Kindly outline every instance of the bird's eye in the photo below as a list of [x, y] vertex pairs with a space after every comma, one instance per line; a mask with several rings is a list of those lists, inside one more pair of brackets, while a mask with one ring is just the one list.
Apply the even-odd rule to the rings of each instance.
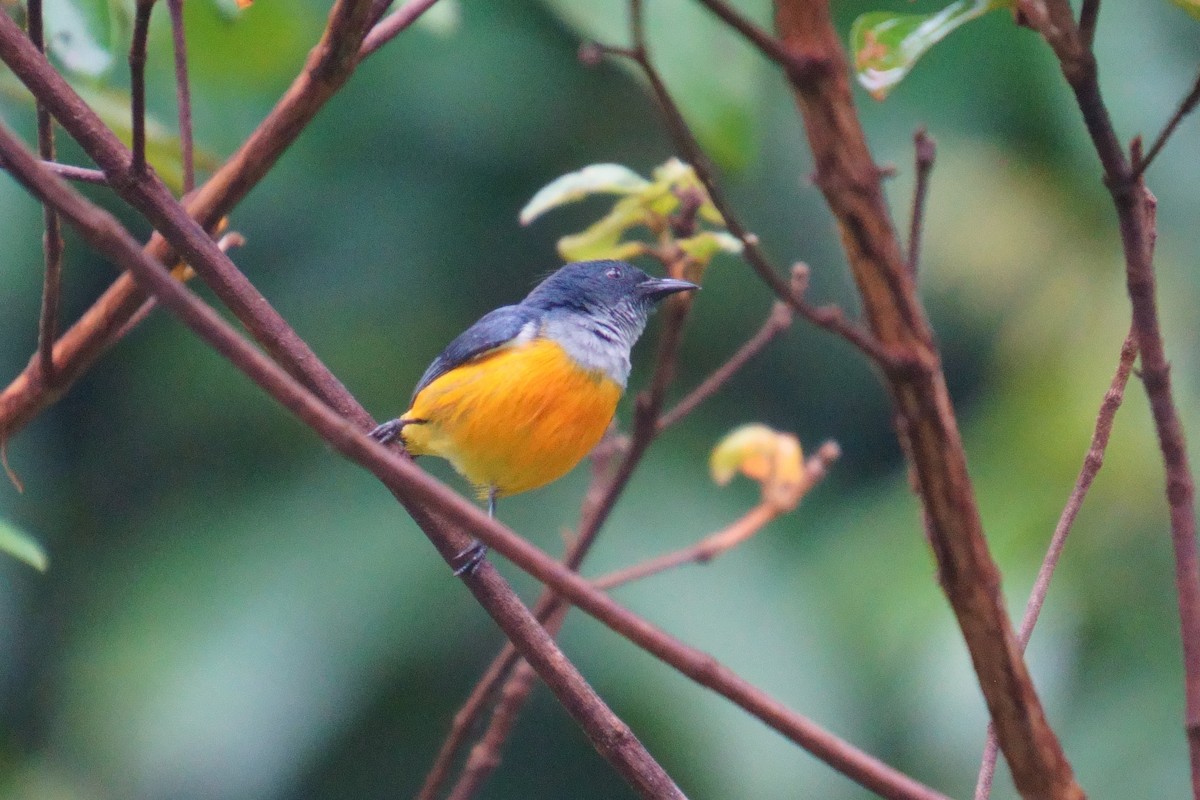
[[605, 277], [612, 279], [617, 279], [621, 277], [621, 272], [619, 268], [614, 266], [608, 269], [605, 273]]

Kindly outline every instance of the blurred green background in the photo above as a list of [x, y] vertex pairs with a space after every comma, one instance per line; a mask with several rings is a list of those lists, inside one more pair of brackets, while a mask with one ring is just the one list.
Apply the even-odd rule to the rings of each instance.
[[[26, 492], [0, 481], [0, 517], [37, 536], [52, 556], [46, 575], [0, 558], [0, 798], [39, 800], [411, 797], [455, 711], [503, 639], [386, 492], [367, 474], [334, 454], [168, 316], [158, 311], [7, 447]], [[586, 202], [520, 229], [516, 212], [542, 184], [591, 162], [619, 161], [644, 173], [673, 154], [637, 77], [620, 65], [583, 68], [575, 56], [582, 37], [625, 43], [624, 3], [615, 0], [461, 1], [371, 56], [231, 219], [248, 240], [234, 259], [377, 418], [398, 414], [423, 368], [450, 338], [489, 308], [518, 299], [556, 261], [555, 238], [581, 228], [604, 207]], [[983, 738], [984, 710], [958, 631], [937, 584], [880, 385], [859, 356], [830, 335], [798, 323], [713, 399], [650, 451], [587, 567], [592, 575], [684, 545], [734, 519], [757, 499], [752, 484], [712, 488], [706, 454], [723, 431], [756, 420], [798, 433], [810, 449], [833, 437], [845, 456], [802, 507], [726, 558], [618, 590], [620, 601], [723, 662], [792, 708], [953, 797], [970, 796]], [[1076, 110], [1047, 48], [1000, 12], [970, 25], [934, 49], [885, 104], [857, 94], [878, 162], [897, 167], [889, 188], [899, 226], [907, 226], [914, 128], [925, 124], [938, 143], [920, 287], [939, 336], [988, 534], [1017, 614], [1083, 456], [1129, 320], [1113, 212]], [[1187, 790], [1180, 651], [1161, 469], [1143, 391], [1135, 379], [1118, 418], [1106, 465], [1079, 519], [1030, 651], [1039, 690], [1083, 785], [1094, 798], [1183, 797]], [[778, 73], [688, 0], [649, 2], [649, 38], [669, 82], [720, 163], [733, 201], [781, 265], [802, 259], [813, 267], [812, 299], [857, 308], [832, 220], [808, 178], [813, 168], [793, 103]], [[694, 798], [863, 798], [869, 793], [589, 619], [573, 615], [562, 634], [565, 651]], [[195, 0], [186, 5], [198, 140], [217, 159], [231, 154], [288, 85], [323, 26], [328, 3], [259, 1], [243, 13]], [[1105, 4], [1096, 45], [1108, 102], [1123, 136], [1156, 133], [1193, 78], [1200, 31], [1182, 11], [1164, 2]], [[1197, 217], [1200, 127], [1188, 120], [1148, 175], [1159, 205], [1159, 290], [1178, 396], [1199, 461]], [[484, 798], [607, 798], [631, 795], [540, 685]], [[0, 378], [17, 374], [35, 348], [41, 272], [39, 209], [10, 179], [0, 176]], [[682, 355], [675, 397], [724, 360], [764, 319], [772, 299], [743, 263], [724, 255], [710, 267]], [[502, 503], [503, 521], [555, 553], [576, 517], [587, 474], [583, 467], [549, 488]], [[115, 276], [69, 233], [65, 310], [73, 320]], [[171, 129], [175, 118], [165, 8], [157, 9], [150, 51], [150, 109]], [[32, 138], [32, 111], [10, 85], [0, 98], [4, 119]], [[839, 30], [866, 9], [936, 10], [936, 3], [839, 2]], [[634, 389], [644, 383], [657, 327], [635, 353]], [[499, 565], [526, 598], [538, 588], [504, 562]], [[97, 83], [124, 86], [123, 54]], [[85, 191], [147, 233], [103, 190]], [[769, 4], [746, 2], [746, 11], [767, 23]], [[462, 489], [444, 463], [425, 467]], [[1003, 771], [994, 797], [1015, 796]]]

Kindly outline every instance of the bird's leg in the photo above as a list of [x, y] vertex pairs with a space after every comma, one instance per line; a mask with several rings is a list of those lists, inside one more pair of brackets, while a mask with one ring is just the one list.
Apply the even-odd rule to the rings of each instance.
[[[488, 549], [486, 545], [476, 539], [466, 548], [455, 556], [454, 561], [462, 563], [454, 569], [454, 576], [459, 576], [472, 573], [486, 556]], [[497, 495], [497, 487], [491, 486], [488, 493], [488, 518], [495, 518]]]

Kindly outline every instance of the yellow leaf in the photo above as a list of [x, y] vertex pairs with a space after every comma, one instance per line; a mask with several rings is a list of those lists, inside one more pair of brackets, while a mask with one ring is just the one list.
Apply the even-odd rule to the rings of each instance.
[[714, 449], [710, 458], [710, 468], [714, 481], [720, 485], [726, 485], [738, 471], [762, 485], [764, 499], [777, 507], [789, 510], [795, 508], [807, 488], [807, 481], [802, 450], [799, 440], [794, 435], [777, 431], [763, 424], [748, 424], [735, 429], [724, 437]]

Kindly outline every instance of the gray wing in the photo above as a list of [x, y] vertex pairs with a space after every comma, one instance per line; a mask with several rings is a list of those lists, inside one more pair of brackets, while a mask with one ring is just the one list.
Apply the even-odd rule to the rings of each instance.
[[451, 342], [429, 366], [414, 390], [413, 398], [434, 380], [458, 366], [507, 343], [519, 335], [525, 326], [536, 321], [537, 313], [522, 306], [514, 305], [499, 308], [489, 312]]

